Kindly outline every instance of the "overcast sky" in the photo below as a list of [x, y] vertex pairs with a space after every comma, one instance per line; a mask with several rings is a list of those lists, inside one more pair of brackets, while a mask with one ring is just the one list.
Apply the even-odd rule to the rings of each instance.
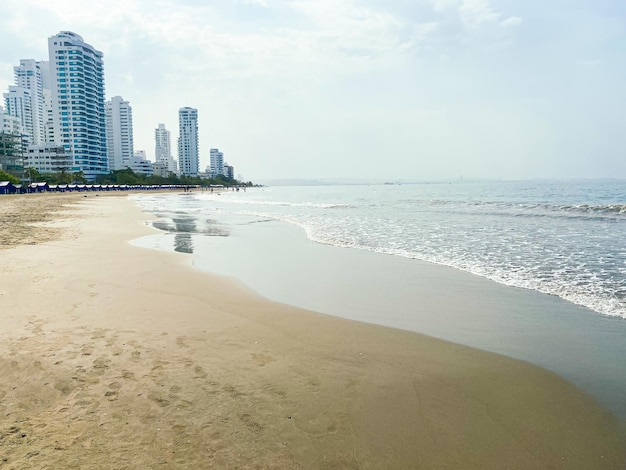
[[201, 169], [209, 165], [209, 148], [218, 147], [237, 175], [256, 182], [271, 178], [357, 178], [406, 179], [485, 178], [626, 177], [626, 2], [618, 0], [136, 0], [93, 2], [78, 0], [2, 0], [0, 20], [0, 90], [4, 93], [13, 80], [13, 68], [22, 58], [48, 59], [47, 38], [62, 30], [72, 30], [104, 54], [107, 99], [118, 94], [132, 103], [134, 118], [135, 150], [143, 149], [154, 160], [154, 128], [162, 121], [172, 133], [175, 159], [178, 108], [192, 106], [199, 111]]

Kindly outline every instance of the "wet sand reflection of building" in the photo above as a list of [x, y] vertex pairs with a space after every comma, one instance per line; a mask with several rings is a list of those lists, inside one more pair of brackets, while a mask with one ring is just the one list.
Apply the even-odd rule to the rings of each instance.
[[194, 253], [193, 238], [194, 235], [217, 236], [229, 236], [229, 231], [222, 227], [218, 226], [216, 221], [211, 219], [198, 219], [194, 217], [173, 217], [170, 219], [165, 219], [152, 222], [153, 226], [158, 229], [175, 234], [174, 239], [174, 250], [178, 252], [190, 254]]

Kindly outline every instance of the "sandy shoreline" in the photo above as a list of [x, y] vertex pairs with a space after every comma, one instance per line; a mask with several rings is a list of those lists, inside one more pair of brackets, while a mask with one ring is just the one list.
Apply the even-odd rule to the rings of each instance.
[[582, 392], [555, 375], [522, 362], [411, 333], [334, 318], [267, 301], [231, 279], [196, 272], [186, 265], [185, 256], [132, 247], [127, 241], [152, 231], [139, 222], [145, 217], [126, 196], [55, 199], [56, 195], [28, 195], [32, 215], [66, 203], [79, 202], [62, 218], [44, 222], [41, 237], [25, 235], [33, 231], [5, 230], [6, 207], [20, 199], [0, 198], [0, 240], [3, 269], [0, 275], [0, 375], [0, 459], [5, 468], [530, 468], [625, 468], [624, 439], [614, 418]]

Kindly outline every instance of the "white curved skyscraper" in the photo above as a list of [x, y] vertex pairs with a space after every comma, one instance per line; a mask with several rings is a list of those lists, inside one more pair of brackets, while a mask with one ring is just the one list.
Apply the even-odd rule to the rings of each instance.
[[72, 156], [72, 171], [83, 171], [87, 179], [92, 180], [99, 174], [108, 173], [103, 60], [103, 54], [85, 42], [81, 36], [69, 31], [63, 31], [48, 39], [49, 53], [49, 67], [55, 143], [64, 147], [66, 152]]

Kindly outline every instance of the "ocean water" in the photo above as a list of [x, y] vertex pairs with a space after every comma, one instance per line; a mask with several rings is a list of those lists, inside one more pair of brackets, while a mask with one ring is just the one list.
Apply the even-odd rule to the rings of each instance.
[[155, 227], [178, 233], [177, 250], [192, 251], [191, 233], [222, 236], [229, 234], [229, 217], [236, 216], [259, 220], [269, 219], [289, 222], [302, 228], [310, 240], [319, 243], [371, 251], [445, 265], [484, 277], [505, 285], [524, 288], [556, 296], [602, 315], [626, 318], [626, 181], [587, 181], [456, 182], [452, 183], [251, 188], [236, 192], [199, 192], [175, 197], [154, 195], [137, 198], [142, 207], [161, 216]]

